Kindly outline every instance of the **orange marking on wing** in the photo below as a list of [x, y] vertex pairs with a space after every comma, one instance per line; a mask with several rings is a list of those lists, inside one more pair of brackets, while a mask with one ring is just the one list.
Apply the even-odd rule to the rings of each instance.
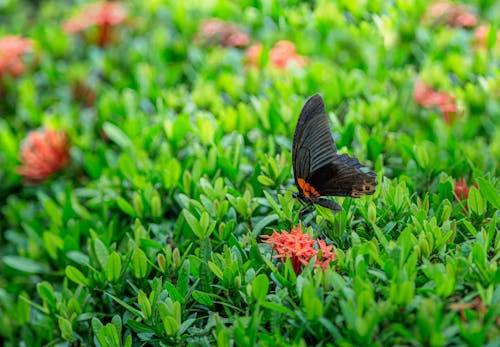
[[308, 183], [302, 178], [298, 178], [297, 181], [298, 184], [303, 193], [306, 197], [315, 196], [320, 196], [320, 195], [315, 188]]

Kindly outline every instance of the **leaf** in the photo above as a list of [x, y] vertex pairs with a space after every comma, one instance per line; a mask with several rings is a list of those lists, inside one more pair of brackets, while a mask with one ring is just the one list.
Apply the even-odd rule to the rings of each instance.
[[70, 265], [66, 267], [65, 273], [68, 278], [74, 282], [80, 285], [84, 286], [88, 286], [89, 282], [89, 280], [83, 274], [80, 270], [73, 266]]
[[36, 287], [38, 293], [41, 298], [44, 302], [51, 310], [55, 308], [56, 304], [56, 300], [53, 287], [52, 286], [49, 282], [45, 281], [44, 282], [38, 283]]
[[264, 301], [268, 292], [269, 286], [269, 280], [267, 276], [263, 274], [259, 274], [254, 280], [252, 284], [252, 295], [256, 300], [260, 301]]
[[212, 299], [209, 294], [199, 291], [196, 290], [192, 292], [192, 298], [197, 302], [208, 307], [212, 307], [214, 303]]
[[119, 208], [124, 212], [129, 215], [133, 217], [136, 217], [136, 213], [134, 208], [133, 208], [131, 204], [121, 197], [117, 197], [116, 200], [117, 203]]
[[486, 205], [478, 189], [474, 187], [471, 187], [467, 200], [468, 206], [472, 212], [479, 216], [483, 215], [486, 209]]
[[274, 223], [275, 221], [279, 220], [279, 216], [275, 214], [272, 214], [260, 219], [258, 223], [256, 223], [253, 230], [252, 229], [252, 234], [256, 237], [260, 235], [262, 230], [267, 226], [270, 224]]
[[184, 211], [184, 217], [194, 234], [201, 240], [203, 239], [203, 231], [199, 221], [198, 220], [193, 214], [186, 209]]
[[62, 317], [59, 317], [58, 322], [59, 328], [61, 331], [61, 335], [65, 340], [70, 342], [74, 340], [72, 326], [70, 321]]
[[120, 128], [113, 124], [108, 122], [104, 122], [103, 127], [103, 129], [106, 135], [114, 142], [119, 146], [122, 148], [130, 147], [133, 144], [130, 140]]
[[145, 293], [141, 290], [140, 289], [138, 296], [138, 302], [144, 315], [146, 319], [149, 319], [151, 316], [152, 312], [151, 305]]
[[100, 265], [101, 269], [106, 269], [107, 261], [108, 263], [109, 254], [108, 250], [104, 243], [98, 238], [94, 236], [93, 240], [94, 252]]
[[148, 269], [148, 261], [146, 256], [142, 249], [138, 248], [134, 250], [132, 257], [132, 269], [134, 273], [134, 275], [138, 278], [143, 278], [147, 275]]
[[111, 282], [115, 282], [120, 278], [121, 274], [122, 265], [121, 264], [121, 259], [118, 253], [114, 252], [112, 252], [108, 259], [106, 267], [106, 276], [107, 280]]
[[14, 269], [22, 272], [31, 273], [40, 273], [40, 274], [49, 272], [46, 266], [40, 263], [27, 258], [22, 257], [18, 256], [6, 256], [1, 259], [5, 264]]
[[164, 283], [164, 286], [168, 293], [170, 298], [174, 301], [178, 301], [184, 303], [184, 299], [175, 286], [171, 283], [167, 281], [167, 282]]
[[498, 190], [490, 183], [485, 179], [483, 178], [478, 178], [477, 180], [480, 190], [481, 195], [485, 197], [487, 201], [489, 201], [496, 210], [500, 209], [500, 194]]
[[128, 311], [137, 317], [144, 319], [146, 317], [144, 317], [142, 312], [136, 309], [117, 297], [113, 295], [106, 292], [104, 293], [114, 300]]

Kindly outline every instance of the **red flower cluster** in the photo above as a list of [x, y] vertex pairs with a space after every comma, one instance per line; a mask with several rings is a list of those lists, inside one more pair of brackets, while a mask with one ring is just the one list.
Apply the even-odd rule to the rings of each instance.
[[213, 18], [202, 22], [198, 32], [197, 39], [207, 44], [224, 46], [225, 47], [242, 47], [247, 46], [250, 40], [249, 35], [240, 31], [234, 24]]
[[98, 27], [98, 33], [97, 44], [102, 47], [112, 42], [111, 32], [111, 28], [123, 22], [127, 16], [127, 11], [121, 3], [117, 2], [98, 2], [85, 6], [78, 15], [70, 19], [63, 24], [63, 30], [68, 33], [75, 33], [83, 31], [90, 27]]
[[29, 133], [22, 146], [20, 155], [22, 164], [17, 171], [29, 182], [34, 183], [38, 183], [43, 181], [55, 173], [65, 168], [69, 162], [70, 158], [69, 149], [69, 141], [67, 133], [63, 131], [58, 131], [50, 129], [41, 129], [43, 130], [33, 131]]
[[437, 1], [429, 6], [425, 15], [424, 16], [424, 21], [436, 24], [444, 23], [452, 27], [462, 27], [467, 28], [474, 27], [477, 23], [478, 20], [476, 15], [470, 12], [466, 6], [446, 1]]
[[[264, 243], [272, 245], [273, 250], [278, 254], [273, 257], [280, 259], [284, 262], [287, 257], [291, 259], [292, 265], [296, 274], [299, 274], [302, 266], [306, 266], [310, 262], [313, 257], [316, 257], [315, 267], [321, 267], [324, 271], [329, 264], [336, 259], [336, 255], [332, 250], [333, 246], [327, 246], [324, 240], [313, 240], [310, 235], [302, 233], [300, 225], [296, 229], [292, 229], [289, 233], [283, 230], [279, 233], [275, 231], [272, 235], [265, 235], [261, 237], [265, 239]], [[315, 249], [314, 244], [316, 244], [319, 249]]]
[[[283, 40], [277, 42], [274, 47], [270, 50], [269, 55], [271, 65], [276, 68], [284, 70], [293, 65], [300, 67], [303, 67], [307, 65], [307, 58], [297, 54], [295, 45], [289, 41]], [[257, 67], [260, 66], [260, 59], [263, 47], [262, 44], [258, 43], [253, 45], [247, 49], [246, 53], [248, 65]]]
[[440, 110], [446, 123], [451, 124], [454, 120], [458, 110], [456, 103], [455, 98], [447, 93], [439, 92], [421, 82], [422, 81], [417, 81], [414, 87], [413, 98], [415, 103], [425, 108], [429, 108], [436, 107]]
[[19, 76], [24, 71], [25, 67], [23, 60], [23, 54], [30, 52], [33, 48], [33, 44], [31, 40], [14, 35], [11, 35], [0, 38], [0, 77], [5, 74], [9, 74], [13, 76]]

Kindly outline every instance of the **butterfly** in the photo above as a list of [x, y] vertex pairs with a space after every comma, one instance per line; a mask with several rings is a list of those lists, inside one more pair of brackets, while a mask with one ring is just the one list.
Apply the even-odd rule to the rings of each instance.
[[317, 204], [332, 210], [343, 210], [338, 203], [322, 196], [347, 196], [356, 198], [374, 193], [377, 183], [376, 174], [361, 164], [357, 158], [351, 157], [346, 154], [338, 154], [329, 126], [323, 99], [319, 94], [315, 94], [306, 101], [302, 109], [296, 126], [292, 148], [293, 171], [298, 193], [294, 193], [294, 197], [307, 204]]

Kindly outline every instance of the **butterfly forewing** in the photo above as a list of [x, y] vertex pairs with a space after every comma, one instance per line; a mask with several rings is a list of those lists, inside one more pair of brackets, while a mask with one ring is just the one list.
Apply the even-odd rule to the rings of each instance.
[[306, 102], [300, 114], [294, 136], [292, 154], [293, 166], [295, 178], [302, 178], [307, 180], [312, 172], [325, 165], [332, 162], [336, 155], [336, 148], [330, 130], [322, 97], [318, 93], [309, 98]]

